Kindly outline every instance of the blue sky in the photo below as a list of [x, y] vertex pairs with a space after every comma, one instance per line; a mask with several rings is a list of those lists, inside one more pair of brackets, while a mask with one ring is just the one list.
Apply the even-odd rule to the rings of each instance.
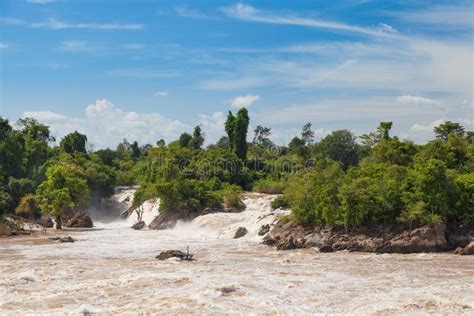
[[247, 105], [251, 116], [251, 126], [264, 125], [272, 128], [274, 141], [282, 145], [297, 134], [304, 123], [310, 121], [320, 138], [335, 129], [347, 128], [357, 134], [373, 130], [380, 120], [394, 120], [394, 134], [423, 143], [432, 136], [431, 129], [444, 120], [456, 120], [473, 130], [473, 6], [471, 1], [396, 1], [347, 0], [343, 1], [146, 1], [3, 0], [0, 4], [0, 114], [14, 120], [23, 116], [33, 116], [48, 124], [58, 138], [76, 129], [87, 134], [96, 148], [113, 146], [124, 137], [142, 143], [153, 143], [160, 138], [171, 140], [198, 124], [202, 126], [210, 143], [224, 134], [222, 125], [227, 111]]

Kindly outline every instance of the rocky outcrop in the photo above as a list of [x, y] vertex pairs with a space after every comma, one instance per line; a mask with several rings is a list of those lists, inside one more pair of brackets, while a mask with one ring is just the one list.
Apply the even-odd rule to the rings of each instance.
[[275, 247], [279, 250], [284, 250], [300, 248], [315, 248], [322, 252], [329, 252], [343, 250], [365, 252], [392, 253], [405, 253], [436, 252], [449, 250], [461, 245], [466, 246], [472, 239], [473, 230], [471, 226], [461, 229], [449, 228], [443, 223], [416, 228], [411, 230], [400, 226], [383, 226], [347, 231], [342, 228], [321, 226], [313, 227], [307, 227], [290, 222], [279, 221], [264, 238], [263, 243]]
[[182, 210], [177, 210], [175, 211], [160, 212], [158, 216], [148, 225], [149, 229], [156, 230], [160, 230], [173, 228], [176, 224], [178, 220], [191, 220], [197, 216], [197, 214], [188, 211]]
[[0, 236], [6, 236], [25, 235], [30, 234], [30, 231], [25, 229], [25, 220], [22, 218], [18, 216], [14, 215], [6, 215], [2, 217], [0, 217]]
[[239, 227], [236, 231], [234, 237], [234, 239], [236, 239], [244, 237], [248, 232], [248, 230], [244, 227]]
[[166, 250], [168, 251], [161, 252], [156, 258], [156, 259], [161, 260], [166, 260], [172, 258], [176, 258], [180, 260], [184, 260], [188, 261], [192, 260], [193, 255], [188, 253], [185, 253], [179, 250]]
[[258, 234], [259, 236], [263, 236], [269, 232], [270, 230], [270, 225], [268, 224], [266, 224], [261, 226], [259, 231]]
[[73, 217], [67, 222], [66, 227], [79, 228], [91, 228], [93, 227], [93, 223], [91, 218], [90, 217], [90, 216], [83, 212], [78, 212], [73, 215]]
[[132, 228], [136, 230], [142, 230], [146, 225], [144, 221], [139, 221], [133, 225], [132, 225], [131, 229]]
[[471, 241], [469, 244], [464, 247], [458, 247], [454, 252], [454, 254], [465, 255], [474, 255], [474, 241]]

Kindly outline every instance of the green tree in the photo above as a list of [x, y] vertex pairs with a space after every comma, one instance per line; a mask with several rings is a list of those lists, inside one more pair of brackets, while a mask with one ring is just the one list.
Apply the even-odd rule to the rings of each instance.
[[68, 153], [68, 154], [79, 153], [87, 154], [86, 146], [87, 140], [87, 136], [76, 131], [67, 135], [62, 139], [60, 143], [60, 147], [62, 151]]
[[182, 133], [179, 138], [179, 145], [184, 148], [189, 147], [192, 137], [190, 134], [185, 132], [186, 133]]
[[225, 129], [228, 135], [229, 141], [229, 146], [232, 151], [242, 160], [246, 160], [247, 152], [247, 135], [249, 123], [249, 119], [248, 112], [246, 108], [241, 108], [237, 113], [235, 118], [230, 110], [225, 124]]
[[82, 170], [76, 166], [66, 162], [61, 162], [48, 168], [46, 175], [46, 179], [38, 188], [36, 192], [38, 199], [41, 211], [55, 217], [56, 219], [56, 229], [62, 229], [61, 217], [65, 212], [85, 204], [90, 199], [89, 189]]
[[259, 125], [255, 128], [254, 133], [254, 137], [252, 143], [263, 147], [269, 147], [273, 146], [273, 144], [269, 137], [271, 136], [271, 129], [260, 125]]
[[27, 194], [21, 198], [21, 200], [15, 211], [16, 214], [24, 217], [32, 219], [37, 218], [40, 216], [41, 211], [39, 207], [39, 203], [35, 195], [31, 194]]
[[204, 142], [204, 137], [202, 132], [200, 126], [196, 126], [194, 129], [192, 137], [189, 143], [190, 147], [194, 149], [200, 149], [202, 146]]
[[333, 132], [329, 135], [322, 139], [318, 146], [318, 150], [323, 156], [342, 163], [343, 165], [343, 169], [346, 170], [350, 166], [358, 164], [358, 146], [356, 142], [356, 137], [352, 133], [347, 130], [339, 130]]
[[447, 121], [434, 128], [434, 132], [437, 138], [444, 141], [448, 140], [449, 135], [453, 135], [451, 134], [457, 135], [461, 137], [464, 137], [465, 131], [464, 127], [458, 123], [450, 121]]
[[312, 124], [309, 122], [303, 126], [301, 137], [301, 138], [306, 145], [309, 145], [313, 144], [315, 136], [314, 131], [312, 131]]

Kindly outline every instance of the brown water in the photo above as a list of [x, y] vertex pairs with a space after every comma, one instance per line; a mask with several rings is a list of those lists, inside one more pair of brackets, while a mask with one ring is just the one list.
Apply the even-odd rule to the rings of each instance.
[[[223, 314], [376, 314], [474, 314], [474, 258], [449, 254], [380, 255], [359, 253], [318, 253], [314, 250], [280, 251], [259, 244], [256, 228], [264, 222], [273, 220], [272, 216], [261, 217], [270, 214], [269, 197], [260, 196], [247, 199], [247, 210], [239, 214], [210, 214], [167, 231], [135, 231], [127, 227], [130, 222], [118, 222], [110, 224], [99, 224], [97, 229], [70, 233], [78, 242], [71, 244], [51, 243], [44, 237], [0, 241], [0, 314], [74, 313], [79, 314], [83, 312], [122, 313]], [[196, 259], [192, 262], [160, 261], [153, 258], [161, 251], [169, 249], [185, 249], [188, 244]], [[232, 240], [231, 234], [237, 226], [248, 226], [250, 234], [242, 239]], [[224, 294], [221, 287], [235, 287], [235, 292]]]

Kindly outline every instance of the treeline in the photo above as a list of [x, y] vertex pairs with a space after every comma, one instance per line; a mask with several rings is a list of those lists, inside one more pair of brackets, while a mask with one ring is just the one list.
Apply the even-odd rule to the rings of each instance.
[[335, 131], [317, 142], [310, 122], [304, 126], [300, 135], [292, 139], [288, 146], [278, 147], [271, 142], [271, 128], [256, 126], [250, 143], [248, 132], [250, 120], [246, 108], [234, 113], [229, 112], [225, 125], [226, 135], [204, 149], [205, 136], [198, 125], [191, 133], [184, 132], [178, 139], [167, 144], [162, 139], [153, 144], [139, 145], [136, 141], [130, 144], [125, 140], [114, 149], [105, 149], [92, 152], [87, 150], [87, 137], [77, 132], [67, 135], [55, 147], [48, 127], [33, 119], [21, 119], [13, 126], [5, 119], [0, 119], [0, 212], [16, 212], [24, 216], [37, 217], [43, 212], [59, 219], [61, 215], [82, 208], [94, 206], [99, 210], [102, 198], [110, 196], [117, 185], [139, 184], [140, 188], [136, 193], [134, 202], [137, 206], [147, 199], [157, 197], [161, 198], [160, 211], [165, 212], [181, 211], [196, 212], [209, 208], [241, 206], [240, 195], [245, 189], [266, 193], [284, 193], [273, 202], [275, 207], [292, 207], [292, 220], [312, 224], [356, 226], [384, 223], [405, 223], [419, 225], [442, 221], [474, 222], [474, 136], [457, 123], [446, 122], [435, 128], [436, 139], [422, 146], [390, 135], [392, 122], [382, 122], [374, 132], [357, 137], [347, 130]]

